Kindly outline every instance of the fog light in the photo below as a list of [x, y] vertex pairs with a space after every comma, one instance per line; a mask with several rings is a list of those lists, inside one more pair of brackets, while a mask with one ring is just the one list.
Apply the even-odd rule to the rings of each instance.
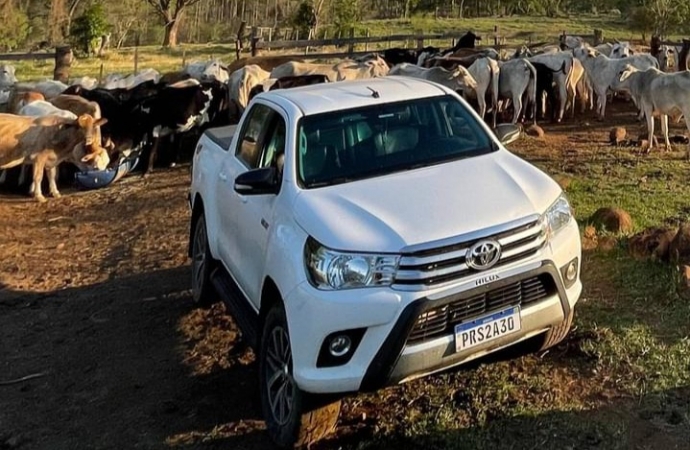
[[351, 348], [352, 342], [349, 336], [345, 335], [338, 335], [331, 339], [329, 346], [329, 351], [332, 356], [337, 357], [341, 357], [349, 352]]
[[566, 271], [565, 272], [565, 277], [567, 281], [571, 282], [575, 280], [577, 276], [577, 261], [572, 261], [567, 267]]

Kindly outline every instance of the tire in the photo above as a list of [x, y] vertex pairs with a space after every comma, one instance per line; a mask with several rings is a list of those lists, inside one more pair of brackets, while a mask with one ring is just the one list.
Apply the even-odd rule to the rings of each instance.
[[340, 399], [323, 405], [324, 397], [314, 397], [300, 390], [293, 379], [292, 355], [286, 318], [283, 306], [279, 304], [272, 307], [267, 314], [264, 323], [259, 355], [259, 388], [261, 405], [269, 436], [276, 445], [282, 448], [299, 448], [310, 445], [326, 436], [335, 429], [341, 405]]
[[558, 325], [553, 327], [543, 335], [543, 341], [540, 345], [538, 351], [544, 351], [562, 342], [570, 331], [572, 324], [574, 315], [574, 311], [572, 311], [565, 320]]
[[210, 276], [212, 268], [213, 262], [209, 249], [205, 219], [203, 212], [196, 221], [192, 243], [192, 296], [194, 303], [200, 306], [207, 306], [212, 303], [213, 295], [213, 288], [210, 281]]

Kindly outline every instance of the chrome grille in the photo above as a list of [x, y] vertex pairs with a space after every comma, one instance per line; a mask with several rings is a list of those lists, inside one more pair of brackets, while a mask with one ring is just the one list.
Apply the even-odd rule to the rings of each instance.
[[553, 278], [547, 274], [543, 274], [526, 279], [483, 293], [464, 298], [441, 300], [444, 304], [421, 313], [416, 322], [408, 338], [408, 343], [417, 343], [453, 333], [454, 325], [471, 320], [483, 315], [513, 306], [525, 306], [539, 301], [556, 293], [556, 287]]
[[499, 267], [521, 259], [525, 259], [537, 253], [546, 244], [546, 230], [539, 218], [535, 217], [511, 227], [506, 230], [482, 233], [477, 233], [467, 239], [458, 238], [457, 242], [429, 249], [419, 250], [402, 254], [395, 280], [393, 287], [404, 290], [417, 290], [450, 282], [480, 272], [469, 267], [466, 262], [466, 255], [468, 251], [475, 243], [488, 238], [498, 241], [502, 249], [501, 257], [495, 267]]

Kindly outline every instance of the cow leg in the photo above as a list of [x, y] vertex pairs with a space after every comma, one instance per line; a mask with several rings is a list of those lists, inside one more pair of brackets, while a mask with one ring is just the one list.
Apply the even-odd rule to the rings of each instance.
[[18, 180], [18, 185], [21, 186], [26, 182], [26, 180], [29, 170], [29, 165], [25, 164], [21, 166], [20, 173]]
[[58, 190], [57, 185], [57, 178], [58, 168], [56, 164], [55, 166], [51, 167], [46, 170], [48, 175], [49, 187], [49, 191], [52, 197], [57, 198], [62, 197]]
[[665, 144], [665, 146], [667, 151], [672, 149], [671, 144], [669, 139], [668, 116], [669, 115], [661, 114], [660, 117], [660, 121], [662, 134], [664, 138]]
[[567, 101], [567, 95], [568, 95], [566, 86], [563, 84], [559, 84], [559, 110], [557, 118], [557, 122], [561, 122], [564, 116], [565, 112], [565, 108]]
[[512, 122], [512, 124], [517, 124], [519, 118], [522, 111], [522, 100], [521, 95], [514, 95], [512, 100], [513, 104], [514, 112]]
[[[690, 139], [690, 111], [685, 110], [687, 111], [683, 111], [683, 114], [685, 118], [686, 126], [688, 132], [688, 136]], [[687, 159], [690, 160], [690, 142], [688, 143], [687, 152]]]
[[646, 114], [647, 119], [648, 135], [648, 144], [647, 153], [651, 152], [653, 146], [654, 132], [654, 121], [653, 114], [651, 113], [647, 115]]
[[146, 177], [153, 172], [153, 168], [157, 155], [158, 147], [160, 143], [161, 136], [154, 138], [153, 145], [150, 152], [148, 164], [142, 176]]
[[43, 196], [41, 186], [43, 177], [44, 167], [45, 162], [37, 158], [33, 165], [33, 178], [31, 192], [34, 198], [41, 203], [46, 202], [46, 198]]
[[478, 110], [478, 112], [481, 118], [484, 119], [486, 112], [487, 107], [486, 104], [485, 97], [485, 93], [481, 93], [477, 92]]
[[607, 99], [606, 95], [606, 91], [602, 92], [600, 91], [598, 92], [597, 93], [597, 111], [599, 120], [604, 120], [605, 114], [605, 108]]

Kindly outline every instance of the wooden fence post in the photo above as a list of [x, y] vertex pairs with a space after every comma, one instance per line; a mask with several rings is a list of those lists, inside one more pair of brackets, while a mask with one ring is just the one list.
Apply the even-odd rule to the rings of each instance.
[[655, 57], [659, 54], [661, 45], [661, 38], [658, 36], [652, 36], [650, 44], [650, 54]]
[[71, 65], [73, 58], [73, 53], [70, 46], [58, 46], [55, 51], [55, 60], [54, 79], [68, 84]]
[[[355, 44], [351, 41], [348, 46], [348, 53], [350, 57], [353, 55], [355, 47]], [[355, 35], [355, 28], [353, 27], [350, 28], [350, 33], [349, 35], [351, 39], [354, 39]]]
[[562, 50], [566, 50], [566, 41], [567, 35], [565, 29], [560, 36], [559, 39], [559, 45], [561, 49]]
[[500, 40], [499, 33], [499, 29], [498, 25], [495, 25], [494, 28], [494, 45], [496, 48], [499, 44]]
[[243, 48], [243, 37], [244, 31], [246, 27], [246, 22], [242, 21], [239, 28], [237, 33], [236, 46], [236, 60], [240, 59], [241, 52]]
[[416, 33], [420, 33], [419, 34], [416, 40], [416, 45], [417, 50], [420, 50], [424, 48], [424, 35], [423, 37], [424, 32], [425, 31], [421, 30]]
[[594, 37], [593, 42], [594, 47], [603, 43], [603, 31], [599, 29], [594, 29], [594, 33], [593, 34]]
[[98, 81], [98, 86], [100, 86], [103, 79], [104, 69], [104, 65], [102, 62], [100, 65]]
[[[183, 49], [182, 60], [182, 67], [183, 69], [186, 65], [186, 49]], [[212, 57], [211, 59], [213, 59]]]
[[139, 34], [137, 34], [135, 39], [134, 58], [134, 75], [138, 75], [138, 66], [139, 52], [140, 38]]
[[257, 56], [257, 44], [259, 37], [258, 39], [257, 32], [258, 30], [256, 26], [252, 26], [251, 31], [250, 45], [251, 51], [251, 56], [253, 57]]
[[682, 48], [679, 54], [679, 59], [677, 63], [678, 65], [678, 71], [681, 72], [687, 70], [687, 64], [688, 56], [690, 52], [690, 40], [686, 39], [683, 39], [682, 44]]
[[[369, 43], [367, 42], [369, 41], [365, 42], [365, 51], [368, 52], [369, 48], [368, 50]], [[370, 31], [367, 27], [366, 32], [366, 37], [369, 38], [370, 36]]]

